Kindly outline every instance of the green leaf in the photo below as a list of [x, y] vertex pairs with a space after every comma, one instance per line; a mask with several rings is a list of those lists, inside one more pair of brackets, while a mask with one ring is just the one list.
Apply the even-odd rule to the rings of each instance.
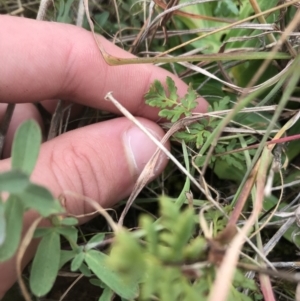
[[194, 219], [194, 213], [192, 209], [188, 208], [181, 212], [180, 217], [177, 224], [173, 227], [174, 232], [172, 234], [175, 236], [176, 240], [174, 241], [172, 246], [174, 251], [174, 257], [171, 259], [173, 260], [177, 258], [178, 260], [177, 262], [183, 259], [183, 250], [184, 248], [188, 243], [191, 237], [191, 233], [193, 233], [195, 224]]
[[175, 83], [171, 77], [167, 77], [166, 81], [167, 89], [167, 94], [164, 89], [164, 88], [160, 82], [156, 80], [154, 82], [150, 87], [149, 91], [145, 95], [145, 99], [147, 104], [154, 107], [160, 108], [159, 116], [163, 117], [170, 120], [172, 122], [176, 122], [182, 115], [189, 116], [192, 110], [198, 105], [196, 100], [197, 96], [196, 92], [192, 88], [192, 86], [189, 86], [187, 94], [180, 100], [177, 92], [177, 88], [175, 85]]
[[89, 281], [92, 285], [103, 288], [103, 287], [107, 287], [103, 284], [103, 282], [96, 278], [91, 278], [93, 279], [89, 279]]
[[214, 12], [214, 15], [219, 16], [227, 17], [236, 16], [239, 14], [239, 11], [236, 4], [231, 0], [225, 0], [217, 2], [217, 6]]
[[206, 130], [205, 129], [205, 123], [204, 125], [205, 120], [201, 120], [201, 123], [199, 122], [190, 125], [186, 131], [181, 131], [174, 134], [174, 137], [183, 140], [187, 143], [195, 143], [197, 148], [200, 148], [203, 144], [206, 139], [207, 136], [211, 134], [211, 133]]
[[77, 241], [78, 235], [78, 231], [75, 227], [71, 226], [73, 227], [57, 227], [57, 232], [59, 233], [63, 236], [68, 240], [75, 243]]
[[104, 11], [104, 12], [96, 14], [94, 16], [95, 21], [99, 27], [103, 27], [108, 20], [110, 13], [108, 11]]
[[94, 248], [99, 245], [99, 243], [103, 241], [105, 237], [105, 234], [103, 233], [99, 233], [95, 235], [90, 239], [85, 247], [86, 251], [87, 250]]
[[120, 296], [126, 299], [133, 299], [137, 294], [137, 288], [138, 288], [137, 284], [132, 284], [126, 283], [113, 271], [109, 268], [107, 264], [107, 260], [108, 256], [98, 251], [94, 250], [90, 250], [86, 252], [85, 261], [89, 267], [97, 277]]
[[85, 255], [83, 252], [81, 252], [77, 254], [72, 261], [71, 266], [71, 271], [73, 271], [73, 272], [79, 269], [83, 262]]
[[68, 226], [74, 226], [78, 224], [78, 219], [76, 218], [70, 217], [66, 217], [68, 218], [64, 218], [60, 223], [61, 225]]
[[51, 228], [47, 227], [48, 228], [44, 227], [40, 227], [42, 228], [37, 228], [34, 233], [34, 238], [39, 238], [44, 236], [48, 234], [53, 231]]
[[73, 259], [73, 258], [79, 253], [74, 250], [61, 250], [60, 252], [60, 256], [59, 269], [61, 269], [65, 264]]
[[199, 259], [199, 255], [201, 254], [205, 254], [207, 246], [207, 242], [204, 237], [200, 236], [197, 236], [196, 238], [192, 240], [189, 244], [187, 244], [184, 250], [184, 258], [187, 260], [195, 260]]
[[99, 301], [111, 301], [114, 294], [114, 293], [110, 288], [106, 287], [103, 291], [103, 292], [100, 298], [99, 297]]
[[82, 274], [86, 277], [91, 277], [92, 275], [91, 271], [87, 266], [87, 265], [83, 263], [80, 267], [79, 269]]
[[243, 178], [244, 174], [239, 168], [232, 168], [232, 165], [229, 165], [226, 160], [223, 160], [218, 157], [214, 165], [214, 173], [221, 179], [231, 180], [235, 181], [239, 183]]
[[28, 120], [23, 123], [17, 130], [14, 139], [12, 149], [12, 169], [18, 169], [22, 170], [26, 174], [30, 175], [33, 170], [37, 160], [42, 139], [41, 131], [39, 125], [33, 120]]
[[44, 295], [48, 293], [51, 289], [55, 281], [59, 269], [60, 259], [60, 235], [54, 231], [43, 237], [39, 245], [35, 256], [33, 261], [32, 266], [30, 277], [30, 286], [31, 290], [35, 295], [39, 297]]
[[23, 223], [23, 214], [24, 210], [21, 202], [16, 196], [10, 195], [4, 205], [5, 213], [4, 211], [6, 223], [6, 238], [4, 242], [0, 248], [0, 262], [5, 261], [13, 256], [19, 246], [21, 235]]
[[209, 107], [209, 112], [220, 111], [229, 109], [230, 99], [230, 97], [226, 96], [225, 97], [218, 101], [215, 101], [212, 106]]
[[167, 77], [166, 81], [170, 96], [167, 96], [167, 95], [160, 81], [156, 80], [154, 82], [151, 86], [149, 90], [145, 95], [145, 99], [147, 104], [154, 107], [164, 108], [171, 107], [178, 104], [177, 101], [178, 96], [177, 95], [176, 91], [177, 89], [173, 80], [169, 77]]
[[30, 184], [28, 175], [18, 170], [10, 170], [10, 171], [3, 173], [0, 174], [0, 191], [8, 192], [13, 194], [22, 193], [27, 187]]
[[45, 187], [31, 183], [30, 183], [22, 193], [18, 194], [19, 198], [23, 201], [24, 205], [27, 209], [33, 209], [39, 212], [42, 216], [46, 217], [52, 214], [62, 213], [63, 209], [58, 201], [59, 200], [54, 199], [51, 193]]
[[194, 90], [190, 84], [187, 93], [181, 100], [182, 105], [184, 106], [187, 112], [191, 112], [198, 104], [197, 100], [196, 102], [197, 97], [197, 93]]
[[74, 1], [75, 0], [71, 0], [63, 1], [65, 0], [60, 0], [59, 6], [59, 10], [57, 18], [57, 22], [66, 23], [70, 24], [71, 22], [72, 24], [72, 18], [71, 20], [70, 13], [71, 7]]
[[184, 114], [184, 108], [177, 108], [177, 110], [165, 109], [164, 109], [159, 112], [159, 116], [169, 119], [173, 123], [180, 119], [181, 115]]
[[138, 240], [129, 232], [125, 230], [119, 230], [116, 234], [110, 254], [107, 260], [107, 263], [112, 270], [118, 273], [119, 276], [127, 283], [133, 283], [140, 282], [144, 275], [145, 265], [145, 258], [142, 249]]
[[166, 80], [167, 87], [169, 92], [169, 99], [173, 101], [172, 102], [176, 103], [178, 98], [179, 98], [177, 92], [177, 86], [176, 88], [174, 80], [171, 77], [167, 77]]
[[252, 279], [247, 278], [241, 270], [237, 269], [236, 268], [233, 282], [236, 287], [240, 287], [244, 289], [254, 290], [258, 290], [258, 289], [256, 285], [254, 280]]

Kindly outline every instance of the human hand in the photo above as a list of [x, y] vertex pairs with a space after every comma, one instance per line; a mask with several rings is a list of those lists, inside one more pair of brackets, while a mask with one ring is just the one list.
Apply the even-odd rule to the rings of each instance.
[[[157, 118], [157, 110], [144, 104], [143, 96], [155, 78], [163, 82], [168, 75], [174, 79], [180, 97], [186, 93], [187, 87], [182, 81], [164, 70], [152, 65], [108, 66], [101, 56], [91, 34], [84, 30], [74, 26], [5, 16], [0, 16], [0, 64], [1, 68], [0, 85], [0, 99], [2, 103], [18, 103], [10, 125], [5, 145], [4, 154], [7, 158], [0, 162], [0, 172], [7, 171], [10, 167], [10, 150], [15, 129], [26, 119], [33, 118], [42, 125], [42, 119], [37, 110], [31, 103], [47, 100], [45, 104], [50, 111], [55, 107], [55, 99], [63, 99], [96, 108], [118, 113], [115, 107], [103, 99], [106, 93], [112, 90], [117, 99], [149, 129], [160, 139], [164, 134], [161, 128], [154, 122]], [[66, 190], [75, 192], [93, 199], [100, 203], [102, 207], [111, 207], [118, 201], [129, 195], [138, 176], [154, 152], [156, 147], [134, 124], [125, 118], [120, 118], [95, 124], [68, 132], [42, 145], [38, 161], [31, 178], [33, 182], [46, 186], [57, 197]], [[0, 299], [16, 279], [15, 258], [0, 265]], [[93, 209], [80, 199], [66, 201], [66, 209], [70, 214], [81, 215], [90, 213]], [[106, 50], [118, 57], [129, 57], [130, 55], [104, 39], [99, 37]], [[32, 258], [37, 244], [33, 243], [28, 249], [24, 258], [23, 266]], [[32, 220], [32, 213], [27, 213], [24, 222], [24, 232], [29, 227]], [[197, 111], [205, 111], [208, 105], [201, 97]], [[156, 176], [162, 171], [167, 161], [165, 157], [156, 169]], [[0, 121], [3, 116], [6, 105], [0, 105]]]

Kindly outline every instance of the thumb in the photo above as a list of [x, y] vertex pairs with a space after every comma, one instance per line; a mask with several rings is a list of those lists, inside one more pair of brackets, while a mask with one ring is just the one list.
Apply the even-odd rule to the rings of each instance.
[[[138, 177], [149, 160], [157, 148], [153, 142], [137, 127], [130, 121], [124, 117], [104, 122], [79, 129], [61, 136], [45, 145], [39, 163], [43, 166], [48, 166], [48, 170], [46, 179], [42, 179], [46, 171], [37, 169], [32, 178], [40, 181], [52, 188], [52, 191], [55, 196], [59, 196], [63, 191], [70, 190], [88, 197], [96, 201], [103, 207], [110, 207], [125, 197], [129, 195]], [[95, 209], [81, 199], [67, 197], [66, 204], [67, 211], [73, 214], [80, 215], [89, 213]], [[164, 133], [161, 128], [151, 121], [142, 118], [138, 118], [142, 123], [146, 127], [160, 139], [163, 137]], [[156, 175], [160, 174], [166, 163], [166, 157], [158, 162], [159, 166], [156, 167]]]

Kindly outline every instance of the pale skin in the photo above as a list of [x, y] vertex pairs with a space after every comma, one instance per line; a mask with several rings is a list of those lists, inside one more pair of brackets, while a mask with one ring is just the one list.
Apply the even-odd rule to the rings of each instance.
[[[6, 107], [5, 103], [18, 103], [8, 133], [4, 150], [5, 159], [0, 162], [0, 173], [10, 168], [10, 151], [14, 133], [19, 124], [29, 118], [36, 119], [42, 127], [42, 119], [37, 110], [31, 103], [43, 101], [43, 105], [50, 111], [54, 110], [57, 98], [67, 100], [80, 104], [117, 113], [117, 109], [110, 103], [104, 100], [106, 93], [112, 90], [117, 99], [149, 129], [159, 138], [163, 137], [164, 131], [154, 122], [158, 120], [157, 110], [144, 105], [143, 96], [155, 79], [165, 82], [166, 76], [171, 76], [175, 81], [180, 97], [186, 93], [187, 85], [175, 76], [162, 69], [152, 65], [108, 66], [102, 58], [90, 32], [70, 25], [45, 22], [6, 16], [0, 16], [0, 64], [1, 68], [0, 85], [0, 120]], [[63, 191], [72, 191], [93, 199], [105, 208], [112, 207], [115, 203], [128, 196], [139, 174], [156, 149], [155, 145], [130, 121], [123, 117], [95, 124], [66, 133], [50, 141], [43, 143], [37, 164], [31, 178], [33, 182], [46, 186], [57, 198]], [[0, 265], [0, 299], [16, 280], [15, 258]], [[66, 208], [69, 213], [80, 215], [91, 213], [94, 209], [81, 199], [67, 199]], [[130, 57], [130, 54], [99, 37], [102, 44], [109, 53], [119, 57]], [[27, 251], [24, 260], [24, 266], [33, 258], [37, 243], [33, 243]], [[24, 219], [24, 232], [31, 225], [33, 213], [28, 212]], [[199, 98], [198, 112], [206, 112], [207, 104], [203, 98]], [[156, 176], [160, 174], [168, 161], [164, 157], [156, 170]]]

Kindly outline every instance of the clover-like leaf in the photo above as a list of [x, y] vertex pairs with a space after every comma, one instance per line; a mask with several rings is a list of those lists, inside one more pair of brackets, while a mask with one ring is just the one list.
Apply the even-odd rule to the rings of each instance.
[[29, 175], [31, 174], [36, 163], [38, 156], [42, 139], [41, 129], [37, 123], [33, 120], [28, 120], [23, 123], [17, 130], [14, 139], [12, 149], [12, 168], [20, 170]]
[[38, 247], [37, 252], [35, 256], [33, 261], [32, 266], [30, 277], [30, 287], [33, 293], [37, 296], [42, 296], [48, 293], [52, 287], [56, 278], [59, 269], [60, 259], [60, 235], [54, 230], [43, 237]]
[[39, 212], [42, 216], [46, 217], [52, 214], [59, 213], [63, 212], [63, 209], [60, 204], [45, 187], [31, 183], [17, 196], [22, 200], [24, 205], [26, 209], [34, 209]]
[[95, 250], [88, 250], [85, 255], [85, 261], [88, 266], [93, 273], [103, 282], [120, 296], [123, 298], [131, 300], [136, 297], [138, 288], [137, 283], [133, 283], [129, 284], [124, 282], [122, 278], [115, 272], [111, 269], [107, 263], [107, 255]]
[[0, 247], [0, 262], [5, 261], [13, 256], [16, 251], [18, 247], [20, 242], [23, 223], [23, 218], [24, 208], [20, 199], [16, 196], [10, 195], [4, 204], [4, 216], [6, 225], [5, 236], [4, 241]]

